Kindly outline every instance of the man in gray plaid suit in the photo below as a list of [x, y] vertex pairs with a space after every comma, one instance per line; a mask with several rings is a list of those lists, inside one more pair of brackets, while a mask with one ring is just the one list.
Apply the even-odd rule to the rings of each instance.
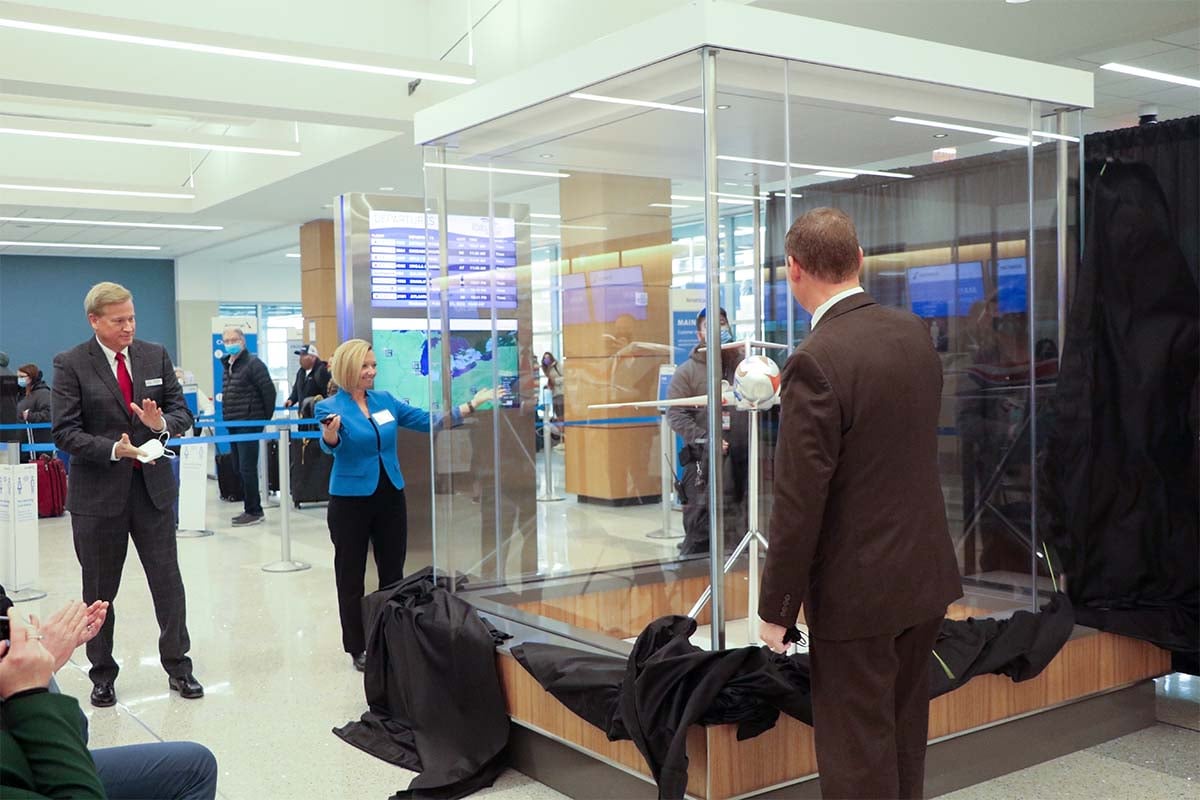
[[[66, 506], [71, 513], [75, 550], [81, 566], [84, 602], [115, 599], [131, 537], [146, 574], [160, 630], [159, 657], [169, 677], [169, 688], [187, 698], [203, 697], [203, 689], [192, 674], [186, 618], [184, 587], [177, 560], [174, 514], [179, 485], [166, 458], [142, 463], [140, 445], [188, 430], [193, 424], [170, 360], [163, 346], [134, 339], [136, 324], [131, 292], [118, 284], [105, 282], [90, 289], [84, 307], [95, 337], [55, 357], [52, 407], [53, 435], [56, 446], [72, 455]], [[87, 644], [94, 707], [112, 706], [116, 701], [114, 684], [119, 668], [112, 654], [116, 605], [112, 605], [100, 633]]]

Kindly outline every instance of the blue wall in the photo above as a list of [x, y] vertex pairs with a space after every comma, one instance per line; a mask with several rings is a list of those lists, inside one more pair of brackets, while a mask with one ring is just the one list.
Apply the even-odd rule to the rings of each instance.
[[93, 285], [104, 280], [122, 284], [133, 293], [137, 322], [137, 338], [164, 344], [174, 361], [176, 354], [176, 338], [174, 261], [164, 259], [138, 259], [0, 255], [0, 349], [9, 354], [13, 371], [22, 363], [34, 362], [45, 372], [47, 381], [52, 381], [53, 356], [93, 336], [83, 308], [84, 296]]

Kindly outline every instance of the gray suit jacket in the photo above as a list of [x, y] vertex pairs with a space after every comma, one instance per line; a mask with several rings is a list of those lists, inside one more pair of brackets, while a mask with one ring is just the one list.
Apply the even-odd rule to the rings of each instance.
[[[99, 343], [93, 338], [55, 357], [52, 401], [53, 419], [52, 435], [56, 446], [72, 455], [66, 506], [74, 515], [114, 516], [122, 512], [129, 497], [134, 462], [129, 459], [111, 460], [113, 445], [126, 432], [135, 446], [155, 437], [126, 407], [122, 393]], [[140, 405], [145, 397], [154, 400], [162, 410], [168, 431], [174, 436], [190, 428], [194, 421], [184, 399], [169, 356], [161, 345], [135, 340], [129, 347], [134, 402]], [[161, 511], [176, 502], [179, 487], [167, 458], [154, 463], [143, 465], [144, 480], [152, 502]]]
[[758, 613], [763, 620], [791, 626], [802, 604], [814, 638], [845, 640], [897, 633], [939, 615], [962, 594], [957, 560], [948, 529], [938, 469], [937, 430], [943, 380], [941, 364], [923, 324], [912, 314], [880, 306], [865, 292], [841, 300], [830, 309], [782, 371], [782, 408], [776, 455], [770, 543], [762, 578]]

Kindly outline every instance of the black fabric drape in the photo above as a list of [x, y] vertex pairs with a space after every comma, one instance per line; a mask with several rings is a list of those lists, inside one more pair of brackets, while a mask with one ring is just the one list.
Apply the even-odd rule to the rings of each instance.
[[1089, 160], [1115, 159], [1121, 162], [1146, 164], [1154, 173], [1162, 190], [1166, 205], [1166, 213], [1194, 280], [1200, 284], [1200, 115], [1159, 123], [1090, 134], [1084, 138], [1084, 155]]
[[1200, 643], [1200, 472], [1197, 455], [1200, 348], [1200, 293], [1172, 229], [1171, 213], [1153, 170], [1145, 164], [1104, 163], [1091, 165], [1084, 256], [1069, 316], [1055, 404], [1055, 421], [1047, 444], [1042, 487], [1042, 531], [1058, 551], [1080, 623], [1143, 639], [1173, 650], [1195, 651]]
[[455, 800], [494, 783], [504, 766], [503, 752], [507, 744], [509, 723], [495, 663], [496, 636], [465, 601], [448, 591], [450, 581], [427, 568], [364, 599], [364, 610], [368, 622], [367, 659], [364, 687], [369, 710], [359, 719], [333, 731], [347, 742], [390, 763], [420, 773], [409, 786], [392, 797], [419, 800]]
[[[697, 624], [690, 617], [668, 616], [654, 621], [642, 632], [627, 660], [562, 646], [532, 643], [512, 647], [512, 654], [546, 690], [576, 714], [605, 732], [610, 741], [632, 739], [645, 758], [659, 787], [659, 798], [683, 798], [687, 784], [686, 731], [690, 725], [737, 723], [739, 741], [772, 729], [781, 711], [811, 726], [812, 712], [808, 653], [784, 657], [759, 646], [720, 651], [704, 651], [689, 642]], [[981, 673], [1005, 674], [1019, 682], [1038, 676], [1068, 639], [1074, 625], [1071, 605], [1064, 595], [1055, 595], [1039, 614], [1020, 611], [1005, 620], [945, 620], [931, 659], [931, 697], [951, 691]]]

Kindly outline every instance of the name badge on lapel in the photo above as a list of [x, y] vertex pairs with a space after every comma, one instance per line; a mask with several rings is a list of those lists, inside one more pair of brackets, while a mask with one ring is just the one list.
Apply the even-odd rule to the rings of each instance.
[[145, 386], [150, 387], [163, 386], [163, 378], [152, 378], [145, 380]]
[[371, 415], [374, 420], [378, 425], [382, 426], [395, 421], [394, 415], [389, 410], [385, 409], [380, 411], [376, 412]]

